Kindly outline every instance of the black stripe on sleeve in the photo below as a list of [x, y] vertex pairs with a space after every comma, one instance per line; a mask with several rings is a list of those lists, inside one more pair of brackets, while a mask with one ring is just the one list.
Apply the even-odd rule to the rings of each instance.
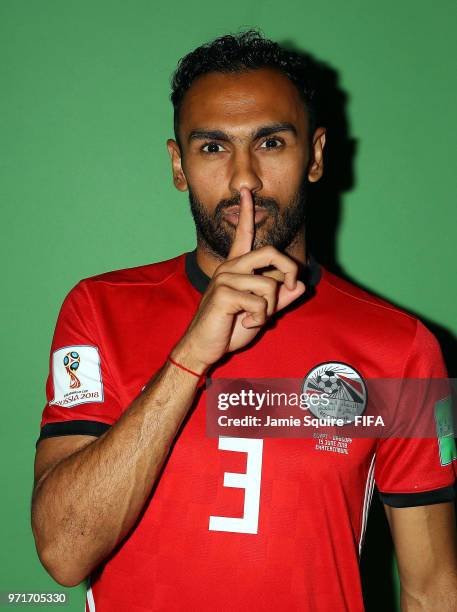
[[67, 421], [51, 423], [45, 424], [41, 430], [40, 435], [36, 443], [36, 447], [39, 441], [45, 438], [70, 435], [89, 435], [99, 437], [111, 427], [109, 424], [97, 421], [81, 420], [71, 420]]
[[406, 507], [411, 507], [443, 503], [453, 501], [456, 497], [455, 484], [447, 487], [437, 489], [430, 491], [414, 493], [399, 493], [395, 494], [378, 492], [380, 498], [383, 503], [390, 506], [399, 508]]

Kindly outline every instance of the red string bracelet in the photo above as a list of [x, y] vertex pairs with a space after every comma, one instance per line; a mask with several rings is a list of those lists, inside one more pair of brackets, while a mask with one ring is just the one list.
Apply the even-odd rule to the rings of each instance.
[[200, 374], [199, 374], [177, 362], [170, 357], [172, 356], [168, 356], [168, 361], [169, 361], [174, 365], [183, 370], [191, 374], [200, 379], [204, 376], [204, 373]]

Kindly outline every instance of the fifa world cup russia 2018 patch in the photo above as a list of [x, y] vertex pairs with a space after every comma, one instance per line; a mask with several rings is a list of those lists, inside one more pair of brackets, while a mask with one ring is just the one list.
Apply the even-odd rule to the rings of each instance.
[[67, 408], [86, 403], [103, 402], [103, 387], [99, 352], [96, 346], [84, 345], [62, 347], [52, 353], [52, 372], [54, 391], [54, 398], [49, 404]]
[[367, 404], [367, 390], [365, 382], [359, 372], [350, 365], [340, 362], [326, 362], [318, 365], [310, 370], [304, 379], [302, 392], [309, 395], [314, 394], [322, 398], [322, 401], [317, 401], [310, 405], [309, 410], [318, 418], [342, 419], [347, 424], [354, 422], [355, 417], [363, 414]]

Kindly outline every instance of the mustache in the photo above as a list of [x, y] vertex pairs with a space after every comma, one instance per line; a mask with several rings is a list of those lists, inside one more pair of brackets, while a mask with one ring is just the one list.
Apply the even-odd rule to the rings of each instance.
[[[265, 209], [271, 214], [274, 215], [278, 214], [279, 210], [279, 206], [275, 199], [269, 198], [253, 195], [252, 197], [254, 206]], [[214, 216], [217, 218], [221, 217], [225, 209], [235, 206], [240, 206], [241, 195], [239, 195], [232, 198], [228, 199], [221, 200], [217, 205], [215, 209]]]

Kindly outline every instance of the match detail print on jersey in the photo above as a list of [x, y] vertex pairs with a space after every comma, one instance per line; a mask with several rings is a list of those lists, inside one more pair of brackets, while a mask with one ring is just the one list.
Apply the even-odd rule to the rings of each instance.
[[84, 345], [62, 347], [52, 353], [52, 371], [54, 391], [54, 399], [49, 403], [67, 408], [86, 403], [103, 402], [103, 385], [101, 372], [99, 351], [96, 346]]

